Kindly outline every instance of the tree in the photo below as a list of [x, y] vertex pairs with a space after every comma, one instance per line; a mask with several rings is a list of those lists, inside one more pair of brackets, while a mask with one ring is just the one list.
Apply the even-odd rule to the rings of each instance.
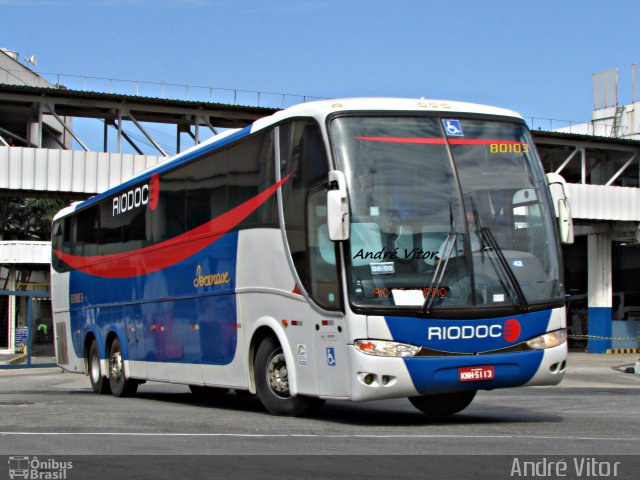
[[54, 215], [68, 204], [62, 200], [33, 198], [31, 199], [23, 199], [15, 197], [2, 197], [0, 200], [0, 239], [9, 240], [50, 240], [51, 234], [51, 222]]

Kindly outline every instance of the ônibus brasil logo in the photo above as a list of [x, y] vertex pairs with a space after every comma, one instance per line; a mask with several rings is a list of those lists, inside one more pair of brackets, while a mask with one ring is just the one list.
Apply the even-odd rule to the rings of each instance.
[[140, 207], [147, 204], [151, 210], [155, 210], [158, 204], [160, 189], [159, 175], [155, 172], [151, 177], [148, 183], [130, 190], [122, 193], [112, 199], [113, 208], [112, 215], [115, 216]]
[[496, 338], [503, 338], [508, 342], [514, 342], [519, 338], [521, 331], [521, 326], [518, 320], [512, 318], [505, 321], [504, 324], [479, 325], [449, 326], [430, 326], [428, 329], [428, 340], [448, 340], [471, 339]]

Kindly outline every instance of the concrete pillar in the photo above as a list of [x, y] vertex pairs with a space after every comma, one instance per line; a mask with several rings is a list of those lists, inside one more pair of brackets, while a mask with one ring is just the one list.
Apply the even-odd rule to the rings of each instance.
[[608, 233], [594, 233], [588, 236], [588, 333], [590, 337], [588, 341], [587, 349], [588, 353], [606, 353], [607, 349], [611, 348], [612, 341], [609, 339], [591, 338], [591, 336], [598, 337], [612, 337], [612, 271], [611, 254], [612, 250], [611, 239]]

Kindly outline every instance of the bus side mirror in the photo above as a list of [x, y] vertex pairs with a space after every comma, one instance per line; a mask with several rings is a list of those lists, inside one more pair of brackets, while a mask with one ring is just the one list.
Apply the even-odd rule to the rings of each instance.
[[565, 181], [561, 175], [554, 173], [548, 173], [546, 176], [551, 193], [558, 222], [558, 228], [561, 244], [574, 244], [574, 239], [573, 223], [571, 214], [570, 201], [567, 188]]
[[329, 190], [327, 193], [327, 223], [329, 238], [333, 241], [341, 241], [349, 239], [350, 229], [350, 224], [349, 205], [346, 184], [346, 178], [343, 172], [335, 170], [329, 172], [328, 180], [329, 182]]

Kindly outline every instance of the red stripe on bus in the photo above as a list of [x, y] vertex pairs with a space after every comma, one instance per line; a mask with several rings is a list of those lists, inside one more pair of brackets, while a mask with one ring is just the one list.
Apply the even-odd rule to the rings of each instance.
[[[430, 144], [443, 145], [446, 143], [444, 138], [424, 138], [402, 137], [386, 137], [364, 136], [358, 136], [354, 138], [358, 140], [391, 143], [420, 144]], [[525, 144], [526, 142], [515, 141], [511, 140], [487, 139], [475, 139], [453, 138], [449, 137], [449, 144], [454, 145], [479, 145], [502, 144]]]
[[62, 252], [54, 249], [53, 253], [65, 263], [75, 269], [91, 275], [107, 278], [128, 278], [152, 273], [174, 265], [184, 260], [212, 244], [239, 224], [270, 198], [291, 176], [291, 173], [283, 179], [261, 193], [217, 217], [191, 230], [166, 241], [140, 249], [117, 254], [98, 256], [78, 256]]
[[419, 144], [445, 144], [444, 138], [421, 138], [399, 137], [385, 137], [363, 136], [359, 136], [355, 139], [362, 140], [379, 142], [396, 143]]

